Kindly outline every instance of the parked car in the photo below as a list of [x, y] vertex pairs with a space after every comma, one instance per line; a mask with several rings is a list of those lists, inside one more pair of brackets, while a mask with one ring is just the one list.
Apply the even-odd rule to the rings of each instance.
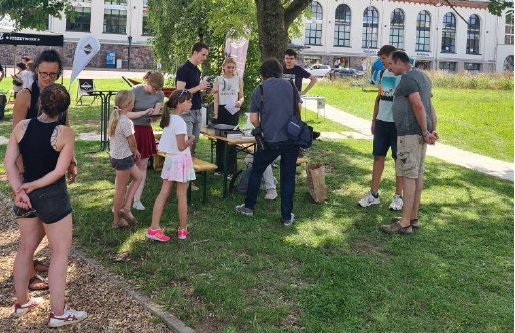
[[329, 73], [328, 74], [330, 78], [338, 78], [347, 77], [360, 78], [364, 76], [364, 72], [351, 68], [334, 68], [336, 69], [331, 69]]
[[305, 68], [309, 73], [316, 77], [322, 77], [326, 75], [331, 69], [332, 68], [328, 65], [324, 65], [318, 64], [317, 65], [313, 65], [309, 67]]

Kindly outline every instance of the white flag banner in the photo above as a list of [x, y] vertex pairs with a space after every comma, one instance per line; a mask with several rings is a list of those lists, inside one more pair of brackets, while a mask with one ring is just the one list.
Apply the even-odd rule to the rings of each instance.
[[71, 76], [70, 81], [70, 88], [73, 81], [91, 60], [96, 54], [100, 49], [100, 43], [95, 37], [91, 36], [83, 36], [79, 41], [77, 45], [74, 57]]
[[237, 65], [237, 73], [239, 77], [243, 78], [243, 74], [244, 72], [249, 41], [247, 38], [242, 37], [237, 39], [227, 38], [226, 40], [224, 53], [225, 57], [232, 57], [236, 61]]

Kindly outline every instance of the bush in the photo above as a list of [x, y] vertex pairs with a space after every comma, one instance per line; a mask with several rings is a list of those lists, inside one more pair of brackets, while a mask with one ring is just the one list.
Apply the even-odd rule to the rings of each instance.
[[438, 70], [434, 71], [425, 71], [431, 79], [434, 87], [439, 88], [449, 88], [472, 89], [510, 90], [513, 90], [514, 85], [513, 78], [513, 73], [509, 72], [499, 73], [487, 73], [473, 74], [464, 71], [456, 73], [448, 73], [447, 71]]

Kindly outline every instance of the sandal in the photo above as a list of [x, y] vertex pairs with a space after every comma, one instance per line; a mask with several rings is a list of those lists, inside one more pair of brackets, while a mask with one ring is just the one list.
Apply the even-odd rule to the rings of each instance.
[[28, 289], [32, 291], [44, 290], [48, 290], [49, 288], [48, 282], [44, 278], [37, 274], [29, 279]]
[[[410, 220], [410, 226], [415, 229], [416, 229], [420, 228], [420, 225], [418, 219], [419, 218]], [[401, 220], [401, 217], [392, 217], [392, 222], [397, 222]]]
[[49, 268], [49, 266], [44, 264], [44, 263], [38, 260], [35, 260], [33, 261], [34, 269], [37, 273], [46, 272], [48, 272]]
[[137, 219], [133, 216], [131, 217], [129, 214], [131, 213], [130, 210], [124, 208], [119, 211], [119, 216], [121, 219], [125, 219], [128, 223], [134, 225], [138, 224], [138, 223]]
[[119, 229], [121, 227], [128, 227], [129, 225], [126, 220], [121, 218], [118, 223], [113, 223], [112, 228], [115, 229]]

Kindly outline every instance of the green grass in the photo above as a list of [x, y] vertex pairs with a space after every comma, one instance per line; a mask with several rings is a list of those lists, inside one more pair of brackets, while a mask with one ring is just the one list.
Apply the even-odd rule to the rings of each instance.
[[[438, 117], [437, 129], [440, 136], [440, 142], [469, 151], [505, 161], [513, 162], [514, 158], [513, 129], [514, 118], [513, 114], [514, 102], [513, 90], [461, 89], [433, 88], [433, 101]], [[326, 82], [320, 82], [311, 90], [309, 94], [325, 96], [327, 103], [337, 108], [365, 119], [372, 119], [373, 104], [378, 90], [371, 86], [363, 91], [361, 87], [349, 86], [341, 82], [332, 83]]]
[[[134, 213], [141, 223], [137, 229], [111, 230], [111, 208], [114, 185], [114, 171], [109, 165], [107, 153], [81, 154], [98, 148], [98, 142], [77, 141], [76, 150], [80, 174], [77, 183], [69, 186], [74, 212], [74, 242], [83, 251], [102, 262], [108, 269], [130, 281], [132, 287], [147, 296], [194, 329], [212, 332], [505, 332], [513, 330], [513, 183], [456, 166], [428, 157], [420, 214], [421, 228], [411, 236], [388, 236], [378, 231], [378, 225], [386, 223], [396, 214], [387, 210], [394, 187], [393, 162], [388, 159], [381, 188], [382, 203], [364, 210], [355, 204], [367, 190], [371, 169], [371, 141], [347, 139], [339, 141], [316, 141], [306, 156], [311, 160], [325, 164], [329, 200], [323, 204], [313, 204], [307, 192], [305, 166], [298, 167], [294, 205], [296, 224], [286, 229], [280, 222], [280, 201], [266, 202], [261, 190], [253, 218], [235, 214], [234, 207], [244, 201], [241, 195], [233, 194], [221, 200], [221, 179], [208, 174], [208, 203], [201, 204], [201, 192], [194, 192], [188, 215], [190, 235], [186, 241], [173, 240], [164, 244], [146, 240], [143, 233], [150, 224], [153, 202], [161, 186], [160, 174], [149, 170], [143, 200], [147, 210]], [[75, 129], [98, 130], [98, 106], [73, 107], [72, 124]], [[176, 199], [171, 195], [160, 222], [166, 232], [174, 236], [178, 225]], [[345, 127], [318, 118], [317, 130], [345, 131]], [[209, 160], [208, 142], [202, 137], [197, 150], [201, 158]], [[3, 121], [0, 136], [10, 132], [10, 123]], [[8, 193], [8, 183], [1, 182], [0, 189]], [[0, 149], [0, 157], [6, 153], [4, 144]], [[310, 113], [310, 123], [314, 124], [315, 114]]]

